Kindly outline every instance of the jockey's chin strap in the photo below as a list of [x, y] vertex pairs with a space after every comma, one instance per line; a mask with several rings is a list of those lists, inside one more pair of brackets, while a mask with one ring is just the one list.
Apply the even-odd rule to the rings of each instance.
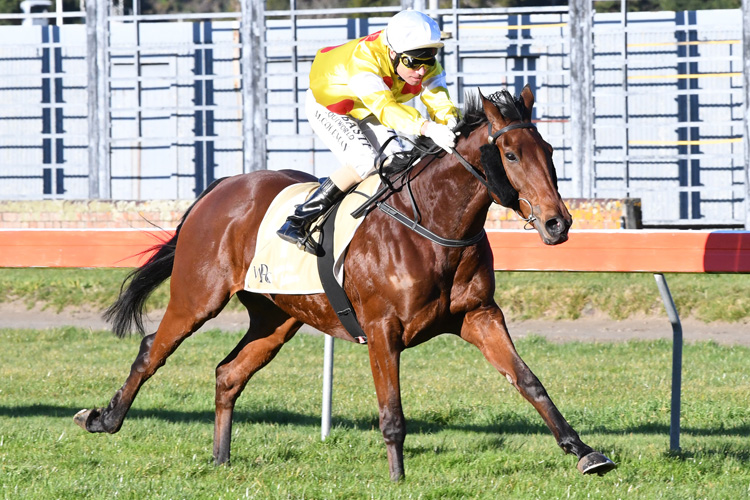
[[[496, 202], [486, 177], [479, 169], [470, 163], [457, 151], [451, 147], [451, 152], [465, 168], [485, 186], [492, 201]], [[530, 122], [523, 122], [513, 123], [502, 128], [493, 134], [491, 122], [488, 122], [488, 144], [494, 145], [499, 137], [510, 130], [525, 128], [531, 128], [536, 129], [536, 125]], [[519, 197], [519, 201], [523, 201], [530, 207], [530, 213], [528, 217], [525, 217], [520, 210], [515, 210], [516, 214], [525, 222], [524, 229], [534, 229], [533, 223], [538, 220], [534, 213], [533, 206], [527, 199]]]

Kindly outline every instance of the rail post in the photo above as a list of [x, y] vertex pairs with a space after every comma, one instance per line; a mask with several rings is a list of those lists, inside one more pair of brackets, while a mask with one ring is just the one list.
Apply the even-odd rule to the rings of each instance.
[[107, 24], [108, 2], [90, 1], [86, 3], [87, 71], [88, 115], [88, 132], [89, 136], [88, 151], [88, 165], [89, 197], [96, 199], [111, 199], [111, 178], [109, 148], [109, 140], [110, 128], [109, 124], [108, 77], [109, 73], [108, 54], [108, 28]]
[[241, 54], [243, 106], [243, 134], [244, 150], [243, 173], [266, 169], [266, 128], [265, 105], [266, 94], [265, 69], [265, 45], [264, 41], [265, 23], [265, 0], [241, 0], [241, 23], [240, 28], [242, 49]]
[[743, 95], [744, 99], [743, 128], [744, 164], [744, 191], [745, 209], [744, 213], [745, 219], [745, 229], [750, 231], [750, 0], [742, 0], [743, 32]]
[[673, 300], [665, 278], [663, 274], [654, 274], [654, 276], [670, 322], [673, 330], [672, 387], [671, 400], [670, 441], [670, 450], [675, 451], [680, 451], [680, 421], [681, 387], [682, 357], [683, 337], [681, 323]]
[[594, 193], [593, 138], [593, 90], [592, 59], [593, 53], [592, 30], [593, 17], [592, 0], [570, 0], [569, 5], [570, 79], [570, 87], [571, 105], [570, 112], [571, 148], [574, 176], [573, 180], [574, 196], [581, 198], [592, 198]]
[[325, 440], [330, 433], [331, 421], [332, 397], [333, 366], [334, 362], [334, 338], [328, 335], [324, 335], [325, 339], [324, 352], [323, 388], [321, 423], [321, 440]]

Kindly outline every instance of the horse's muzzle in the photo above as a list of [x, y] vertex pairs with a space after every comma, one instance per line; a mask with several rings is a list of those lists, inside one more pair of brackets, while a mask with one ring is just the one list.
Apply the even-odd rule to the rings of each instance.
[[545, 244], [550, 245], [555, 245], [567, 241], [568, 237], [568, 231], [572, 222], [559, 215], [550, 218], [545, 221], [540, 233]]

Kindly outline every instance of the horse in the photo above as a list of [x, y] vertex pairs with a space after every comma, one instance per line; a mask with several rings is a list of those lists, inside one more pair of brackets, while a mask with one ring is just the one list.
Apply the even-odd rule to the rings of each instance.
[[[476, 346], [490, 363], [534, 406], [564, 452], [576, 455], [578, 470], [585, 474], [609, 472], [616, 466], [609, 458], [585, 444], [555, 406], [542, 384], [516, 352], [503, 313], [494, 300], [495, 281], [492, 253], [483, 226], [493, 201], [515, 210], [548, 246], [566, 242], [572, 219], [558, 191], [552, 148], [542, 137], [531, 120], [534, 96], [527, 85], [516, 98], [505, 89], [489, 96], [467, 94], [462, 128], [453, 154], [428, 154], [407, 171], [403, 182], [386, 193], [388, 205], [397, 211], [418, 213], [419, 224], [404, 224], [382, 210], [370, 209], [351, 240], [345, 259], [343, 287], [365, 334], [379, 411], [379, 425], [386, 447], [390, 478], [395, 482], [405, 477], [403, 449], [407, 431], [400, 394], [399, 365], [401, 352], [443, 333], [453, 334]], [[324, 294], [290, 295], [252, 293], [244, 290], [245, 276], [255, 251], [258, 226], [275, 195], [291, 184], [315, 180], [311, 175], [293, 170], [265, 170], [218, 179], [201, 194], [184, 214], [172, 238], [156, 246], [150, 258], [123, 281], [118, 300], [105, 312], [116, 335], [123, 337], [134, 328], [145, 336], [142, 318], [145, 299], [160, 284], [171, 276], [170, 300], [156, 332], [144, 337], [126, 380], [105, 408], [83, 409], [74, 416], [75, 422], [88, 432], [117, 433], [141, 387], [189, 335], [220, 312], [234, 294], [248, 311], [250, 326], [238, 344], [216, 367], [213, 458], [217, 465], [229, 463], [233, 411], [238, 398], [254, 373], [268, 364], [305, 323], [333, 337], [353, 341]], [[438, 243], [412, 230], [417, 225], [443, 240]]]

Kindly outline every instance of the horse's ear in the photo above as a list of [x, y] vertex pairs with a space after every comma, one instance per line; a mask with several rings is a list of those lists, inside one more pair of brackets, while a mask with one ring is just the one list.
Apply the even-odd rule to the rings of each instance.
[[479, 89], [479, 95], [482, 101], [482, 104], [485, 115], [491, 123], [496, 126], [497, 129], [501, 128], [508, 121], [500, 112], [495, 104], [491, 101], [486, 98]]
[[524, 105], [523, 120], [527, 122], [531, 121], [533, 105], [534, 105], [534, 96], [528, 84], [526, 84], [521, 92], [520, 98]]

